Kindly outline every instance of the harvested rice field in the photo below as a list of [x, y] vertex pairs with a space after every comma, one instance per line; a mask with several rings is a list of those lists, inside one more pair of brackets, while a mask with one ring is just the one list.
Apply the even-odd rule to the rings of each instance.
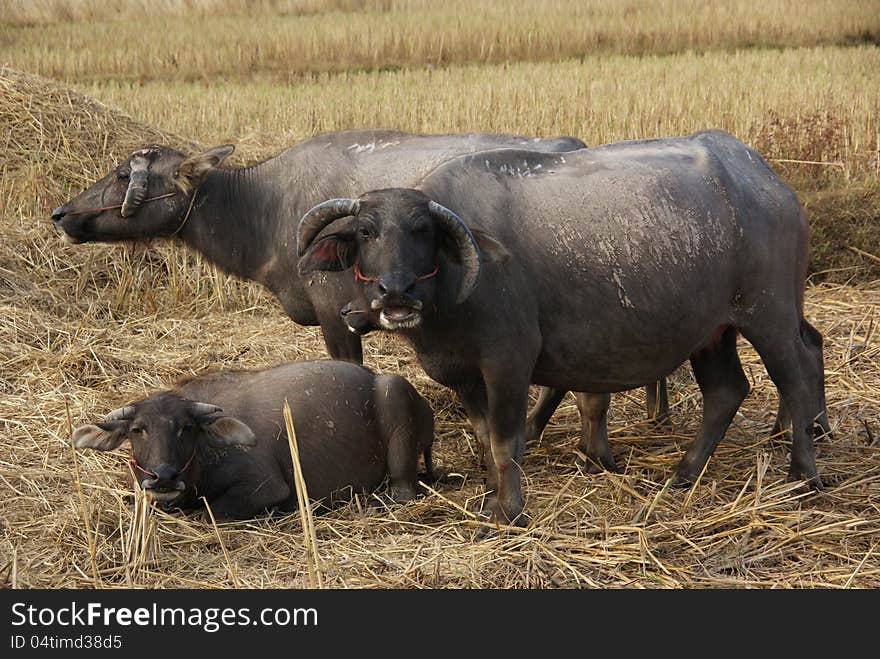
[[[491, 35], [478, 26], [456, 32], [454, 15], [425, 2], [265, 2], [246, 17], [239, 2], [155, 2], [144, 30], [174, 30], [211, 13], [197, 39], [172, 38], [178, 62], [146, 52], [134, 63], [76, 41], [91, 34], [114, 34], [114, 21], [96, 18], [100, 2], [56, 1], [0, 4], [0, 559], [0, 587], [23, 588], [876, 588], [880, 586], [880, 75], [876, 2], [854, 2], [827, 21], [832, 3], [812, 2], [794, 13], [785, 1], [730, 3], [726, 14], [693, 13], [700, 3], [667, 1], [662, 24], [639, 12], [629, 22], [597, 3], [523, 2], [523, 12], [506, 12]], [[72, 450], [72, 429], [188, 375], [220, 368], [259, 368], [290, 360], [326, 358], [319, 328], [294, 325], [266, 290], [223, 274], [197, 255], [174, 243], [73, 245], [62, 242], [48, 215], [141, 145], [161, 142], [188, 152], [228, 141], [236, 142], [235, 165], [254, 162], [318, 132], [381, 125], [419, 131], [494, 130], [541, 135], [573, 134], [592, 144], [721, 126], [762, 151], [801, 196], [812, 226], [811, 271], [806, 290], [806, 317], [825, 337], [826, 398], [833, 435], [817, 443], [817, 464], [827, 488], [818, 493], [786, 480], [790, 446], [770, 433], [779, 399], [756, 352], [740, 338], [740, 354], [752, 390], [697, 484], [684, 490], [667, 486], [675, 466], [700, 426], [701, 396], [687, 365], [670, 376], [671, 428], [655, 428], [645, 420], [643, 391], [614, 394], [608, 424], [619, 473], [582, 474], [574, 465], [580, 424], [574, 399], [567, 397], [538, 443], [528, 447], [522, 467], [528, 524], [475, 542], [481, 521], [472, 511], [484, 492], [478, 444], [452, 392], [426, 377], [408, 346], [391, 335], [375, 333], [365, 339], [365, 363], [376, 371], [402, 374], [427, 398], [435, 413], [435, 459], [449, 474], [415, 502], [389, 508], [378, 497], [364, 496], [328, 513], [304, 517], [315, 526], [312, 544], [300, 513], [220, 524], [204, 513], [165, 512], [131, 490], [127, 448], [107, 453]], [[590, 30], [563, 30], [551, 44], [530, 40], [530, 26], [570, 24], [592, 10]], [[360, 17], [370, 24], [372, 49], [355, 40], [348, 58], [340, 51]], [[290, 34], [316, 34], [297, 52]], [[257, 50], [252, 41], [270, 25], [268, 46]], [[116, 22], [144, 5], [126, 0]], [[439, 26], [429, 40], [422, 29], [429, 18]], [[706, 93], [706, 81], [721, 80], [717, 94]], [[239, 28], [243, 34], [238, 51], [228, 43]], [[214, 58], [204, 49], [223, 40]], [[782, 69], [796, 86], [772, 75]], [[441, 49], [432, 39], [450, 35]]]

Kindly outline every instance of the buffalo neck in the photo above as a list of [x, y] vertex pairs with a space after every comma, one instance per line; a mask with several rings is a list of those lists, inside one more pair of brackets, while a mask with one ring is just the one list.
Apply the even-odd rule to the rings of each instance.
[[283, 180], [284, 173], [276, 158], [250, 167], [212, 170], [196, 192], [191, 212], [180, 233], [181, 240], [225, 272], [246, 279], [256, 281], [274, 291], [275, 273], [280, 267], [291, 276], [296, 276], [295, 259], [295, 246], [290, 242], [293, 236], [288, 226], [295, 221], [284, 212], [291, 207], [284, 194], [293, 187], [292, 182]]

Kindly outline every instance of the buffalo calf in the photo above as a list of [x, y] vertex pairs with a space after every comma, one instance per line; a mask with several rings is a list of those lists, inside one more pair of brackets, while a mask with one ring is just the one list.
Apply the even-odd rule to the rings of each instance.
[[310, 498], [329, 506], [349, 498], [353, 492], [369, 492], [379, 487], [388, 475], [390, 499], [405, 503], [416, 495], [418, 455], [422, 451], [430, 479], [432, 470], [433, 414], [428, 404], [404, 378], [394, 375], [377, 375], [365, 368], [344, 361], [298, 361], [263, 370], [215, 372], [192, 378], [111, 412], [99, 424], [79, 426], [72, 434], [75, 447], [112, 451], [128, 438], [132, 452], [131, 468], [138, 485], [151, 493], [151, 498], [170, 508], [194, 508], [205, 498], [218, 519], [244, 519], [271, 509], [290, 511], [298, 505], [283, 412], [285, 398], [289, 403], [296, 432], [302, 470]]

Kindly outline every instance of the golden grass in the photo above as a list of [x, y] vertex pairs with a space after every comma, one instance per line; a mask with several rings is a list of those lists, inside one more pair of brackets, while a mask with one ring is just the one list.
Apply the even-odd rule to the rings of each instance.
[[[385, 340], [370, 340], [367, 361], [373, 368], [404, 373], [427, 398], [437, 412], [437, 460], [461, 476], [436, 487], [439, 493], [399, 508], [371, 508], [364, 499], [315, 520], [315, 544], [306, 549], [298, 516], [215, 526], [209, 517], [172, 515], [131, 505], [124, 452], [78, 454], [80, 477], [74, 475], [64, 403], [70, 404], [73, 425], [95, 419], [112, 407], [191, 370], [223, 365], [255, 366], [324, 354], [316, 331], [296, 328], [269, 305], [232, 315], [216, 311], [194, 318], [166, 308], [162, 316], [133, 312], [116, 321], [107, 319], [105, 299], [87, 291], [74, 312], [33, 309], [49, 306], [43, 293], [3, 309], [2, 338], [13, 359], [2, 368], [8, 390], [0, 405], [4, 436], [0, 472], [4, 514], [0, 539], [0, 579], [9, 577], [14, 552], [17, 585], [35, 587], [306, 587], [309, 565], [319, 564], [326, 587], [879, 587], [880, 575], [874, 556], [880, 531], [880, 454], [866, 431], [877, 437], [880, 405], [876, 384], [880, 303], [876, 289], [821, 286], [808, 292], [808, 315], [827, 335], [828, 405], [837, 435], [818, 449], [818, 461], [832, 488], [812, 498], [784, 482], [786, 450], [767, 438], [776, 396], [755, 356], [748, 351], [744, 362], [755, 388], [699, 485], [691, 491], [667, 490], [663, 485], [697, 425], [699, 397], [685, 373], [673, 377], [672, 398], [677, 431], [667, 435], [652, 434], [642, 423], [642, 403], [637, 393], [615, 398], [611, 424], [613, 445], [625, 473], [581, 476], [572, 468], [578, 422], [573, 404], [565, 404], [541, 445], [530, 448], [524, 467], [530, 527], [493, 541], [472, 543], [476, 521], [461, 511], [481, 495], [481, 476], [466, 423], [445, 390], [427, 379], [408, 354]], [[65, 274], [43, 269], [38, 286], [54, 287]]]
[[[622, 3], [593, 0], [450, 1], [261, 3], [253, 10], [243, 11], [241, 1], [199, 3], [170, 1], [149, 3], [133, 0], [122, 3], [119, 15], [91, 2], [56, 2], [12, 4], [0, 18], [7, 23], [0, 44], [0, 60], [18, 68], [69, 81], [105, 78], [207, 80], [221, 77], [247, 79], [258, 71], [282, 80], [319, 71], [373, 70], [400, 67], [561, 59], [599, 54], [659, 54], [693, 50], [806, 46], [876, 42], [880, 39], [880, 14], [876, 0], [785, 0], [710, 2], [699, 0], [663, 0], [641, 3]], [[46, 23], [55, 15], [61, 22], [28, 26], [27, 22]]]
[[[101, 103], [38, 77], [0, 66], [0, 187], [0, 214], [8, 242], [37, 229], [48, 229], [50, 210], [103, 176], [111, 165], [146, 143], [159, 142], [190, 151], [197, 147], [196, 142], [145, 125]], [[138, 291], [137, 305], [155, 311], [169, 304], [196, 311], [200, 303], [225, 304], [227, 290], [256, 301], [257, 288], [229, 280], [199, 259], [168, 243], [148, 252], [108, 246], [87, 247], [90, 265], [80, 270], [75, 287], [54, 297], [54, 303], [63, 305], [89, 287], [103, 289], [113, 286], [120, 313], [131, 291]], [[0, 256], [0, 267], [12, 295], [27, 295], [31, 289], [27, 271], [43, 267], [66, 269], [72, 266], [59, 254], [50, 254], [46, 244], [26, 241], [19, 246], [12, 261]], [[167, 284], [163, 287], [152, 287], [149, 282], [158, 278]], [[207, 298], [199, 295], [212, 289]]]
[[818, 446], [818, 464], [830, 487], [823, 494], [807, 495], [785, 481], [787, 447], [767, 437], [776, 405], [775, 391], [753, 351], [744, 348], [743, 359], [753, 390], [698, 485], [690, 490], [667, 489], [666, 481], [699, 423], [699, 394], [685, 369], [670, 379], [675, 431], [662, 435], [645, 427], [641, 391], [615, 396], [610, 421], [612, 443], [622, 474], [581, 475], [572, 468], [578, 423], [575, 405], [566, 401], [542, 441], [528, 450], [524, 467], [529, 526], [484, 542], [472, 542], [477, 521], [465, 512], [483, 493], [475, 441], [450, 392], [426, 377], [410, 352], [392, 337], [369, 337], [365, 362], [379, 371], [403, 373], [429, 400], [437, 417], [436, 461], [457, 473], [423, 499], [393, 509], [371, 504], [367, 497], [314, 520], [314, 542], [306, 549], [299, 516], [215, 525], [209, 516], [168, 514], [153, 509], [126, 484], [126, 453], [71, 452], [70, 428], [193, 372], [222, 367], [257, 367], [325, 355], [317, 328], [295, 327], [261, 289], [213, 274], [195, 259], [169, 247], [73, 246], [61, 243], [46, 220], [46, 211], [65, 197], [64, 186], [36, 177], [33, 172], [61, 173], [71, 186], [93, 168], [101, 174], [145, 127], [100, 105], [59, 104], [54, 84], [3, 70], [0, 82], [19, 99], [0, 114], [3, 130], [18, 120], [29, 126], [16, 133], [17, 156], [4, 162], [4, 178], [28, 187], [3, 208], [0, 263], [0, 585], [43, 588], [188, 587], [305, 587], [310, 563], [320, 565], [322, 584], [332, 588], [775, 587], [878, 588], [880, 583], [877, 553], [880, 535], [880, 370], [880, 288], [877, 281], [859, 286], [820, 285], [807, 289], [806, 316], [825, 334], [828, 408], [836, 436]]
[[50, 204], [67, 195], [76, 193], [107, 173], [107, 163], [117, 161], [145, 143], [158, 142], [190, 150], [196, 143], [167, 132], [148, 127], [116, 109], [111, 109], [98, 101], [42, 79], [7, 67], [0, 67], [0, 143], [2, 147], [0, 165], [0, 214], [4, 217], [34, 213], [35, 209], [46, 210]]
[[776, 162], [783, 174], [793, 177], [803, 173], [802, 182], [811, 185], [830, 177], [840, 182], [880, 177], [880, 47], [825, 48], [778, 51], [757, 50], [658, 57], [605, 56], [558, 62], [326, 75], [281, 86], [267, 79], [206, 84], [165, 81], [146, 83], [107, 82], [79, 85], [80, 89], [157, 126], [171, 126], [206, 143], [238, 138], [267, 151], [321, 132], [356, 127], [392, 127], [419, 132], [487, 130], [539, 135], [575, 135], [594, 145], [618, 140], [684, 134], [709, 127], [722, 128], [751, 143], [769, 158], [826, 162], [826, 166]]
[[317, 133], [353, 127], [395, 127], [418, 132], [486, 130], [541, 135], [575, 135], [594, 145], [624, 139], [684, 134], [708, 127], [723, 128], [756, 147], [800, 194], [810, 216], [814, 234], [811, 269], [842, 281], [859, 271], [869, 278], [880, 276], [880, 264], [851, 251], [851, 247], [876, 255], [880, 237], [880, 47], [867, 46], [846, 48], [831, 47], [680, 54], [660, 57], [604, 56], [550, 63], [523, 63], [315, 76], [280, 86], [269, 78], [211, 83], [167, 81], [141, 83], [109, 82], [82, 84], [78, 88], [157, 126], [171, 126], [206, 143], [237, 141], [250, 154], [270, 155], [283, 146]]

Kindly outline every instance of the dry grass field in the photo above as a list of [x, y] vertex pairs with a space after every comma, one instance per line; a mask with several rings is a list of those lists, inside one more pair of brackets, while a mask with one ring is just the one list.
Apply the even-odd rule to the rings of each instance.
[[199, 2], [124, 0], [112, 14], [104, 3], [88, 0], [52, 0], [41, 2], [13, 2], [0, 16], [19, 28], [5, 34], [5, 49], [20, 68], [63, 79], [203, 79], [263, 75], [281, 79], [324, 71], [377, 70], [401, 67], [577, 58], [589, 54], [660, 54], [696, 50], [859, 44], [880, 42], [880, 17], [875, 0], [786, 0], [707, 2], [700, 0], [653, 0], [649, 2], [607, 2], [600, 0], [431, 1], [427, 0], [316, 0], [261, 3], [250, 9], [240, 0]]
[[[715, 4], [685, 0], [633, 3], [522, 1], [514, 12], [498, 0], [482, 3], [363, 1], [124, 0], [112, 16], [95, 0], [0, 1], [0, 75], [0, 549], [0, 587], [307, 588], [315, 562], [327, 588], [706, 588], [880, 588], [880, 48], [880, 2], [739, 1]], [[68, 246], [53, 232], [48, 213], [138, 146], [157, 141], [189, 150], [230, 140], [237, 142], [236, 163], [251, 162], [318, 132], [371, 125], [423, 131], [483, 130], [576, 135], [591, 144], [722, 127], [757, 147], [794, 186], [805, 203], [813, 229], [806, 315], [826, 336], [826, 390], [834, 437], [817, 445], [817, 462], [829, 487], [814, 495], [786, 482], [787, 446], [768, 436], [776, 406], [776, 392], [754, 351], [741, 342], [744, 365], [753, 389], [699, 484], [688, 490], [667, 489], [666, 480], [699, 425], [700, 395], [687, 368], [670, 379], [674, 430], [659, 432], [643, 423], [641, 391], [614, 396], [610, 420], [612, 445], [622, 473], [583, 475], [573, 468], [579, 418], [568, 398], [523, 464], [529, 526], [474, 543], [477, 521], [466, 509], [483, 492], [474, 439], [451, 393], [425, 376], [409, 349], [389, 335], [368, 337], [365, 361], [376, 370], [403, 373], [429, 399], [437, 416], [436, 459], [454, 474], [422, 500], [388, 509], [367, 497], [315, 519], [317, 546], [307, 551], [299, 515], [216, 526], [206, 516], [162, 513], [130, 493], [125, 450], [102, 454], [71, 451], [71, 428], [186, 375], [220, 367], [261, 367], [287, 360], [325, 357], [318, 330], [293, 325], [263, 289], [225, 276], [176, 244]]]

